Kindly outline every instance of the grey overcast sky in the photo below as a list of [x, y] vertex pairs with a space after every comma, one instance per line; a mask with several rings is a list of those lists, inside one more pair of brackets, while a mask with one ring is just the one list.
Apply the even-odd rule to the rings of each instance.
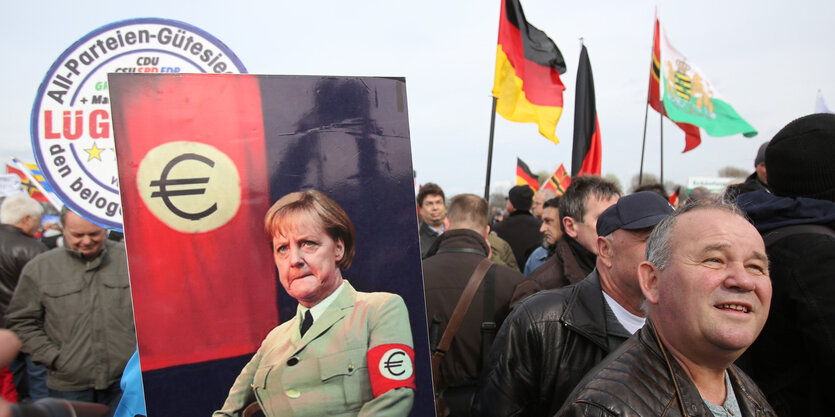
[[[32, 162], [30, 115], [39, 84], [60, 54], [87, 33], [112, 22], [139, 17], [157, 17], [183, 21], [210, 33], [234, 51], [250, 73], [332, 75], [399, 76], [406, 77], [413, 158], [418, 183], [437, 182], [451, 195], [466, 192], [483, 193], [484, 186], [500, 0], [261, 1], [159, 1], [125, 2], [81, 0], [67, 3], [50, 0], [45, 2], [6, 2], [0, 15], [0, 42], [2, 93], [0, 104], [0, 159], [13, 155]], [[835, 52], [831, 24], [835, 9], [832, 1], [761, 2], [589, 1], [522, 0], [528, 21], [548, 34], [558, 44], [569, 69], [563, 76], [565, 109], [556, 130], [561, 143], [556, 145], [539, 135], [535, 125], [508, 122], [497, 115], [491, 188], [505, 190], [514, 182], [517, 155], [535, 171], [553, 171], [561, 162], [570, 168], [575, 82], [581, 36], [585, 41], [593, 68], [603, 146], [603, 174], [615, 173], [626, 187], [639, 169], [655, 5], [672, 44], [706, 73], [714, 86], [760, 134], [750, 139], [737, 135], [719, 138], [704, 136], [702, 146], [683, 155], [684, 136], [673, 124], [665, 123], [664, 178], [684, 185], [689, 176], [715, 176], [720, 168], [730, 165], [752, 171], [756, 149], [789, 121], [813, 111], [818, 89], [835, 103]], [[650, 110], [644, 171], [659, 174], [660, 155], [658, 114]]]

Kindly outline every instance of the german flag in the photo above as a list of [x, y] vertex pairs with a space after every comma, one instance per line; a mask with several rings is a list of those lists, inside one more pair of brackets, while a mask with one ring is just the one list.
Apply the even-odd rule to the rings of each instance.
[[680, 195], [681, 187], [677, 186], [674, 192], [670, 195], [669, 200], [669, 202], [674, 208], [679, 206], [680, 200]]
[[502, 0], [494, 84], [492, 94], [497, 100], [496, 111], [509, 121], [538, 124], [540, 133], [555, 143], [559, 143], [555, 133], [556, 126], [563, 108], [563, 92], [565, 88], [558, 75], [566, 71], [565, 61], [555, 43], [542, 31], [527, 23], [519, 0]]
[[[656, 18], [655, 22], [653, 48], [652, 56], [648, 97], [648, 102], [652, 108], [667, 117], [660, 100], [660, 24], [658, 19]], [[685, 148], [682, 153], [692, 150], [701, 143], [700, 131], [699, 127], [691, 124], [675, 122], [685, 133]]]
[[542, 184], [539, 191], [550, 189], [554, 191], [557, 196], [562, 196], [570, 184], [571, 179], [562, 163], [559, 167], [547, 181]]
[[577, 75], [574, 129], [574, 140], [572, 154], [572, 175], [600, 175], [602, 164], [602, 149], [600, 128], [596, 108], [595, 94], [593, 76], [586, 47], [582, 45], [580, 60]]
[[517, 157], [516, 180], [516, 185], [527, 185], [534, 190], [538, 190], [540, 186], [537, 176], [532, 173], [527, 164]]

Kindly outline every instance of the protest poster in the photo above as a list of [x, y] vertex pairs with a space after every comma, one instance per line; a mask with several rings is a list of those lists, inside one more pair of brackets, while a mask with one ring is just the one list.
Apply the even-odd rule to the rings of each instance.
[[289, 192], [315, 188], [335, 200], [348, 214], [356, 230], [356, 257], [343, 275], [358, 292], [383, 291], [401, 295], [408, 309], [415, 356], [416, 396], [411, 416], [432, 415], [434, 408], [413, 186], [405, 81], [401, 78], [227, 75], [138, 75], [110, 74], [109, 80], [129, 264], [139, 347], [149, 416], [204, 416], [220, 408], [236, 376], [272, 328], [296, 315], [296, 305], [279, 284], [270, 241], [265, 237], [263, 217], [271, 204]]

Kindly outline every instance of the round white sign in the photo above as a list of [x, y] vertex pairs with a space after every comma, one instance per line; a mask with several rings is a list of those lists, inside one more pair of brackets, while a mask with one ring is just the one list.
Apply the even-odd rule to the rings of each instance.
[[118, 230], [122, 229], [122, 214], [113, 131], [111, 124], [107, 74], [111, 72], [142, 73], [247, 73], [243, 65], [229, 48], [206, 32], [182, 22], [155, 18], [141, 18], [113, 23], [89, 33], [66, 50], [53, 64], [40, 86], [32, 111], [31, 125], [32, 143], [36, 160], [44, 175], [63, 202], [85, 218], [101, 226]]

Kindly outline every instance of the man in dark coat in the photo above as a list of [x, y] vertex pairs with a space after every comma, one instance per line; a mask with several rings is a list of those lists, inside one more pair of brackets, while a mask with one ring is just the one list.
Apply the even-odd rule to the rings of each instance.
[[774, 194], [758, 191], [740, 195], [737, 201], [764, 237], [770, 262], [773, 293], [771, 312], [762, 333], [739, 362], [765, 393], [769, 401], [779, 416], [830, 415], [832, 407], [828, 400], [835, 377], [835, 231], [835, 115], [831, 114], [814, 114], [792, 121], [774, 136], [765, 152], [769, 184]]
[[621, 194], [619, 187], [615, 184], [598, 176], [585, 175], [572, 178], [571, 184], [559, 201], [559, 215], [563, 234], [554, 246], [554, 254], [543, 264], [528, 276], [528, 281], [519, 287], [514, 297], [514, 303], [539, 290], [559, 288], [579, 282], [594, 269], [597, 255], [597, 243], [596, 222], [601, 213], [609, 207], [616, 203]]
[[432, 245], [435, 239], [445, 231], [446, 211], [444, 191], [437, 184], [431, 183], [426, 183], [421, 188], [416, 198], [418, 207], [419, 221], [419, 240], [421, 255], [422, 259], [426, 257], [426, 253]]
[[517, 415], [550, 417], [557, 411], [576, 384], [588, 371], [644, 324], [641, 305], [644, 300], [637, 281], [637, 266], [643, 261], [646, 239], [654, 226], [674, 210], [663, 197], [651, 192], [642, 192], [621, 198], [616, 205], [609, 207], [597, 221], [598, 247], [597, 268], [578, 284], [554, 290], [539, 292], [517, 306], [501, 328], [488, 358], [488, 366], [483, 373], [475, 403], [475, 416], [504, 416]]
[[520, 268], [524, 266], [528, 256], [541, 242], [540, 226], [542, 222], [530, 213], [533, 202], [534, 192], [528, 185], [517, 185], [510, 189], [506, 206], [507, 216], [503, 221], [496, 225], [494, 229], [498, 236], [507, 242], [512, 248], [517, 264]]
[[[476, 267], [490, 252], [486, 239], [489, 228], [487, 224], [488, 205], [484, 199], [472, 194], [463, 194], [452, 198], [449, 209], [450, 229], [438, 238], [423, 263], [423, 269], [428, 323], [437, 322], [439, 326], [435, 331], [439, 339], [445, 329], [465, 286]], [[481, 370], [483, 357], [488, 352], [482, 352], [482, 324], [485, 320], [484, 313], [484, 297], [491, 297], [494, 309], [493, 316], [487, 319], [500, 326], [508, 314], [510, 299], [515, 286], [524, 280], [519, 271], [500, 265], [494, 265], [493, 294], [487, 294], [483, 280], [449, 349], [440, 365], [439, 386], [435, 389], [440, 391], [448, 386], [476, 380]]]
[[[34, 237], [40, 227], [44, 210], [40, 203], [24, 194], [7, 197], [0, 208], [0, 328], [5, 328], [5, 314], [24, 267], [30, 260], [47, 250], [46, 246]], [[46, 371], [41, 365], [33, 363], [27, 354], [20, 353], [9, 365], [18, 393], [18, 397], [21, 402], [33, 401], [46, 397], [48, 393], [46, 386]]]
[[26, 195], [22, 194], [6, 198], [0, 208], [0, 328], [5, 328], [5, 312], [11, 299], [18, 282], [22, 269], [31, 259], [47, 250], [46, 246], [35, 238], [44, 212], [43, 208], [38, 202]]

